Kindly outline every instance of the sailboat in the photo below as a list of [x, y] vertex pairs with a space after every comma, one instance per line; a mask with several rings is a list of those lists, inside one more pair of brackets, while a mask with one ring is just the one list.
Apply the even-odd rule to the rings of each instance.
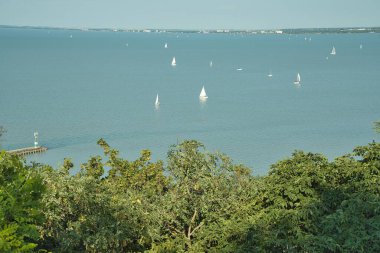
[[210, 60], [209, 66], [212, 67], [213, 66], [213, 62], [211, 61]]
[[266, 76], [271, 77], [273, 76], [272, 73], [273, 72], [268, 72], [270, 73]]
[[208, 97], [205, 90], [204, 86], [203, 86], [199, 96], [200, 100], [206, 100]]
[[334, 46], [333, 46], [332, 50], [330, 54], [332, 55], [336, 55], [336, 50]]
[[158, 107], [160, 105], [159, 98], [158, 94], [157, 94], [155, 102], [155, 106]]
[[165, 42], [164, 48], [168, 48], [168, 44], [166, 43]]
[[171, 63], [172, 66], [176, 66], [176, 60], [174, 56]]
[[294, 84], [299, 85], [301, 82], [301, 78], [299, 73], [298, 72], [295, 82], [294, 80]]

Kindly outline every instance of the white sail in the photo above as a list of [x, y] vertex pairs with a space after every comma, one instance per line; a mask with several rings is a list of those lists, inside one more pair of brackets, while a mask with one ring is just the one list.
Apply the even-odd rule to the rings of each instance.
[[157, 94], [155, 102], [155, 106], [159, 106], [160, 105], [159, 98], [158, 94]]
[[294, 80], [294, 84], [300, 84], [301, 80], [300, 74], [298, 72], [295, 82]]
[[268, 77], [272, 77], [273, 76], [271, 70], [268, 75]]
[[164, 48], [168, 48], [168, 44], [166, 43], [165, 42]]
[[176, 60], [174, 56], [171, 63], [172, 66], [176, 66]]
[[204, 86], [203, 86], [199, 96], [200, 99], [207, 99], [208, 97], [205, 90]]
[[209, 66], [212, 67], [213, 66], [213, 62], [211, 61], [210, 60]]
[[336, 55], [336, 51], [335, 47], [333, 47], [331, 53], [329, 54], [333, 55]]

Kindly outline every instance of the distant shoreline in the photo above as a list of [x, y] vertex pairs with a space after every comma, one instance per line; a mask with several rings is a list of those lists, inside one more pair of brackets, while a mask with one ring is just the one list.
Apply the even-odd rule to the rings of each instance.
[[59, 27], [37, 26], [22, 26], [0, 25], [0, 28], [32, 29], [39, 29], [62, 30], [68, 30], [89, 31], [112, 32], [138, 32], [149, 33], [197, 33], [206, 34], [210, 33], [217, 34], [343, 34], [350, 33], [348, 34], [357, 33], [380, 33], [380, 27], [356, 27], [334, 28], [305, 28], [271, 29], [205, 29], [201, 30], [191, 29], [135, 29], [113, 28], [81, 28]]

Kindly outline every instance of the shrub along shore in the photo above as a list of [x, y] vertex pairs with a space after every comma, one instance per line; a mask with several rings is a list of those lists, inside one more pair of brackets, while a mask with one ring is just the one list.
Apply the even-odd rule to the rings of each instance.
[[380, 144], [375, 142], [355, 148], [353, 152], [330, 161], [324, 155], [295, 151], [289, 158], [282, 160], [271, 166], [267, 175], [258, 177], [252, 175], [250, 169], [243, 165], [235, 164], [224, 154], [208, 152], [201, 143], [191, 140], [170, 147], [166, 160], [152, 162], [150, 150], [143, 150], [138, 158], [132, 161], [121, 158], [118, 152], [101, 139], [97, 142], [104, 149], [104, 157], [96, 156], [89, 159], [76, 174], [70, 173], [74, 166], [70, 160], [65, 159], [61, 169], [34, 163], [28, 164], [19, 156], [7, 154], [4, 150], [0, 154], [0, 252], [210, 252], [380, 252]]

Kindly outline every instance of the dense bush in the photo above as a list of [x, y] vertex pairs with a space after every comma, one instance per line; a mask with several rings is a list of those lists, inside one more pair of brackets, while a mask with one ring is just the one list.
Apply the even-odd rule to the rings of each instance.
[[224, 154], [207, 152], [202, 144], [196, 141], [186, 141], [170, 148], [166, 162], [160, 161], [152, 162], [149, 150], [143, 150], [137, 160], [129, 161], [119, 157], [118, 151], [111, 148], [103, 139], [97, 143], [104, 149], [104, 157], [93, 157], [83, 164], [79, 173], [70, 173], [74, 165], [67, 159], [59, 170], [37, 165], [27, 166], [19, 158], [2, 153], [0, 159], [0, 206], [0, 250], [5, 252], [30, 251], [37, 248], [55, 252], [278, 252], [380, 252], [380, 144], [374, 142], [366, 146], [355, 148], [352, 154], [345, 155], [329, 162], [323, 155], [296, 151], [290, 157], [272, 165], [267, 176], [253, 177], [248, 167], [236, 165]]
[[44, 187], [42, 183], [42, 176], [38, 169], [38, 165], [26, 166], [25, 163], [16, 156], [7, 154], [3, 150], [0, 154], [0, 252], [28, 252], [37, 247], [36, 243], [39, 238], [39, 234], [37, 229], [38, 225], [43, 224], [40, 201], [41, 197], [44, 191]]

